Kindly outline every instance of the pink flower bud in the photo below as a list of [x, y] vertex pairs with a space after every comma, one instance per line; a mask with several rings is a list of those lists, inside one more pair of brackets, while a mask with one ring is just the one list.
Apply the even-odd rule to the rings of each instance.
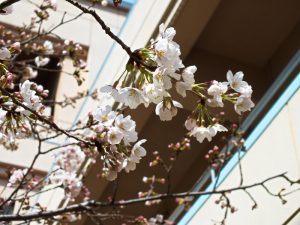
[[16, 42], [12, 44], [11, 47], [14, 48], [14, 49], [19, 51], [20, 49], [20, 42]]
[[238, 126], [235, 122], [234, 124], [233, 122], [232, 127], [234, 129], [238, 128]]
[[142, 198], [144, 195], [144, 193], [142, 192], [138, 192], [138, 198]]
[[146, 201], [145, 204], [147, 206], [151, 206], [152, 205], [151, 201]]
[[145, 183], [149, 182], [148, 181], [148, 178], [147, 177], [143, 177], [142, 181]]

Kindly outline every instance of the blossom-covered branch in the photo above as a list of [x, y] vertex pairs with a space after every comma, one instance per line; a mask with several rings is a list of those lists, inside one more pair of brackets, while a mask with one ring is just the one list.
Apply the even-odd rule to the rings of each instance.
[[[60, 22], [48, 30], [43, 30], [44, 22], [50, 20], [50, 10], [57, 10], [59, 4], [54, 0], [44, 0], [35, 5], [35, 15], [28, 24], [13, 32], [1, 25], [0, 69], [0, 144], [8, 150], [18, 150], [18, 140], [29, 139], [38, 143], [38, 148], [28, 168], [11, 169], [8, 173], [7, 186], [13, 189], [11, 193], [0, 198], [0, 210], [11, 204], [20, 203], [17, 213], [12, 215], [0, 215], [0, 221], [27, 221], [43, 220], [69, 222], [77, 219], [78, 215], [85, 213], [92, 217], [106, 218], [108, 216], [99, 211], [103, 208], [112, 208], [114, 217], [122, 216], [115, 209], [134, 204], [143, 203], [147, 206], [160, 203], [163, 199], [175, 199], [178, 204], [188, 205], [196, 196], [211, 195], [219, 195], [218, 203], [225, 211], [224, 222], [229, 212], [235, 210], [230, 201], [230, 192], [241, 191], [251, 199], [254, 209], [258, 204], [250, 192], [253, 187], [261, 187], [267, 194], [279, 198], [285, 204], [285, 196], [296, 190], [272, 192], [269, 187], [269, 181], [282, 179], [292, 186], [299, 184], [299, 180], [293, 181], [285, 174], [280, 174], [250, 185], [243, 185], [243, 173], [239, 163], [241, 181], [239, 186], [226, 189], [219, 189], [215, 186], [212, 191], [204, 191], [172, 193], [171, 181], [173, 164], [182, 152], [191, 148], [190, 138], [194, 137], [200, 143], [212, 141], [219, 132], [229, 134], [236, 148], [232, 151], [222, 151], [216, 146], [209, 150], [205, 157], [209, 163], [209, 169], [219, 177], [219, 173], [234, 152], [243, 150], [243, 140], [236, 124], [228, 125], [213, 108], [221, 108], [230, 103], [238, 117], [255, 106], [251, 99], [253, 88], [244, 79], [244, 73], [240, 71], [234, 73], [229, 70], [222, 81], [210, 80], [199, 84], [195, 78], [197, 67], [193, 65], [185, 66], [181, 57], [180, 45], [174, 41], [176, 30], [163, 24], [159, 25], [159, 34], [156, 40], [152, 40], [149, 45], [133, 50], [114, 34], [94, 9], [95, 2], [87, 7], [74, 0], [64, 0], [80, 10], [79, 14], [66, 21], [64, 12]], [[123, 73], [112, 83], [106, 85], [100, 89], [102, 95], [109, 95], [119, 107], [112, 107], [110, 103], [100, 104], [89, 112], [80, 122], [69, 129], [64, 129], [52, 116], [46, 115], [45, 108], [51, 106], [66, 107], [85, 97], [90, 97], [94, 100], [98, 99], [98, 91], [78, 93], [75, 97], [66, 97], [61, 102], [49, 98], [49, 91], [33, 81], [41, 72], [58, 73], [62, 72], [73, 75], [79, 85], [83, 82], [82, 73], [87, 72], [85, 59], [86, 55], [85, 49], [79, 44], [71, 40], [62, 41], [54, 31], [63, 25], [76, 20], [85, 13], [91, 15], [109, 37], [122, 47], [129, 58]], [[142, 105], [147, 107], [151, 104], [155, 105], [155, 114], [163, 121], [171, 121], [184, 106], [179, 102], [191, 94], [197, 97], [192, 110], [185, 121], [186, 135], [181, 141], [167, 147], [173, 151], [169, 163], [160, 156], [160, 150], [154, 152], [155, 159], [149, 164], [150, 168], [158, 164], [163, 167], [166, 177], [144, 176], [142, 181], [150, 186], [148, 191], [138, 193], [138, 198], [120, 200], [117, 195], [119, 174], [123, 171], [128, 173], [136, 169], [143, 158], [147, 156], [147, 151], [144, 147], [145, 139], [140, 139], [136, 128], [137, 124], [130, 115], [124, 114], [124, 108], [133, 110]], [[112, 198], [108, 201], [91, 200], [89, 190], [85, 185], [85, 178], [88, 166], [95, 164], [97, 160], [101, 162], [98, 166], [98, 177], [115, 182]], [[68, 206], [53, 210], [32, 201], [32, 197], [58, 188], [64, 190], [64, 199], [70, 202]], [[34, 167], [39, 157], [52, 153], [52, 167], [47, 176], [39, 177], [34, 174]], [[20, 0], [8, 0], [0, 3], [0, 14], [13, 13], [12, 5]], [[151, 219], [139, 218], [133, 222], [150, 225], [164, 223], [161, 215]], [[66, 140], [54, 147], [46, 149], [43, 145], [46, 141], [58, 139], [62, 136]], [[72, 60], [74, 72], [62, 71], [62, 63], [66, 57]], [[166, 185], [166, 191], [161, 193], [155, 192], [156, 184]], [[47, 68], [55, 58], [55, 67]], [[114, 0], [114, 4], [118, 7], [122, 1]], [[72, 204], [73, 201], [82, 201], [77, 204]], [[180, 96], [174, 94], [175, 90]], [[53, 36], [59, 38], [54, 40]]]

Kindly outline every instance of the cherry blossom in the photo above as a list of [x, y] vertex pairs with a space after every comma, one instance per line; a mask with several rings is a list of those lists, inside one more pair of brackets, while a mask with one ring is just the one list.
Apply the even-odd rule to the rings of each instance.
[[36, 62], [34, 63], [38, 66], [36, 67], [42, 67], [48, 64], [50, 60], [48, 57], [43, 57], [37, 56], [34, 61]]
[[209, 95], [213, 96], [213, 99], [208, 99], [207, 102], [209, 106], [214, 107], [223, 107], [224, 105], [224, 103], [222, 101], [222, 95], [226, 93], [228, 89], [227, 82], [223, 82], [213, 81], [211, 86], [209, 87], [207, 91]]
[[248, 87], [248, 83], [244, 81], [243, 80], [244, 75], [243, 72], [237, 72], [234, 76], [232, 72], [232, 71], [229, 70], [227, 73], [227, 79], [229, 84], [232, 89], [240, 93], [242, 93], [244, 89], [247, 89]]
[[197, 125], [196, 128], [195, 126], [191, 132], [192, 137], [193, 136], [201, 143], [203, 142], [205, 138], [209, 141], [211, 141], [213, 136], [209, 128], [202, 126], [198, 127]]
[[[136, 168], [136, 164], [146, 154], [146, 150], [140, 145], [147, 140], [142, 140], [138, 141], [138, 136], [135, 130], [137, 124], [131, 118], [131, 116], [125, 116], [116, 112], [109, 106], [102, 106], [90, 113], [90, 114], [96, 123], [89, 128], [85, 129], [84, 132], [85, 137], [89, 137], [92, 141], [96, 141], [100, 143], [103, 150], [98, 150], [100, 153], [104, 163], [103, 164], [102, 173], [104, 177], [109, 180], [113, 180], [116, 179], [118, 173], [123, 169], [128, 172], [133, 170]], [[136, 143], [132, 146], [135, 141]]]
[[115, 111], [112, 111], [112, 110], [111, 106], [107, 105], [103, 107], [99, 107], [94, 111], [92, 113], [93, 117], [105, 126], [111, 126], [114, 121], [117, 115]]
[[47, 40], [47, 41], [44, 42], [43, 46], [46, 54], [53, 54], [54, 53], [53, 44], [52, 42]]
[[142, 157], [146, 156], [146, 152], [145, 147], [144, 149], [141, 145], [147, 141], [144, 139], [143, 139], [139, 141], [133, 146], [131, 153], [130, 160], [136, 163], [138, 163]]
[[164, 90], [168, 90], [168, 89], [172, 88], [172, 84], [171, 79], [167, 74], [164, 69], [160, 68], [157, 68], [153, 75], [153, 83], [156, 88]]
[[210, 142], [215, 135], [219, 132], [226, 132], [227, 130], [227, 128], [226, 128], [220, 124], [217, 123], [211, 126], [206, 127], [202, 126], [195, 126], [190, 133], [190, 135], [194, 136], [197, 140], [201, 143], [206, 139]]
[[59, 151], [54, 154], [54, 165], [62, 169], [67, 172], [71, 172], [76, 171], [78, 170], [81, 164], [85, 158], [85, 154], [84, 153], [79, 147], [75, 146], [71, 145], [73, 146], [68, 146], [59, 150]]
[[196, 73], [197, 69], [197, 67], [193, 65], [193, 66], [186, 67], [183, 71], [182, 76], [183, 79], [185, 83], [192, 84], [196, 83], [195, 82], [194, 75]]
[[66, 195], [66, 196], [71, 198], [72, 199], [76, 198], [79, 194], [82, 188], [82, 183], [81, 179], [77, 177], [76, 173], [72, 172], [67, 172], [64, 170], [56, 170], [50, 177], [50, 181], [52, 184], [63, 185]]
[[11, 187], [18, 185], [23, 179], [23, 178], [27, 173], [28, 169], [17, 169], [16, 171], [15, 169], [9, 179], [8, 186]]
[[173, 73], [177, 70], [184, 67], [180, 58], [179, 59], [180, 53], [181, 55], [180, 49], [178, 44], [172, 41], [170, 41], [166, 39], [160, 39], [155, 45], [155, 49], [157, 56], [156, 61], [161, 68], [165, 69], [166, 73]]
[[147, 225], [154, 225], [163, 224], [164, 222], [164, 216], [160, 214], [157, 214], [156, 216], [149, 219]]
[[214, 96], [219, 96], [226, 93], [228, 89], [227, 84], [226, 82], [219, 82], [214, 80], [212, 83], [212, 84], [208, 89], [207, 91], [209, 95]]
[[24, 76], [22, 76], [29, 79], [33, 79], [36, 78], [38, 74], [37, 70], [32, 69], [32, 67], [28, 66], [24, 69]]
[[6, 119], [7, 112], [0, 108], [0, 125], [2, 125], [2, 124]]
[[112, 169], [106, 168], [103, 169], [103, 170], [105, 178], [110, 181], [112, 181], [116, 179], [118, 174], [118, 171]]
[[193, 118], [189, 118], [185, 121], [185, 125], [186, 129], [190, 131], [191, 130], [195, 127], [196, 127], [196, 120]]
[[144, 95], [142, 91], [136, 88], [126, 87], [119, 90], [119, 100], [120, 102], [125, 104], [125, 105], [129, 106], [129, 108], [133, 109], [137, 108], [140, 104], [144, 104], [147, 107], [149, 103], [147, 98]]
[[145, 85], [143, 89], [144, 93], [144, 94], [149, 100], [151, 102], [155, 104], [157, 104], [163, 100], [163, 98], [167, 96], [167, 93], [162, 86], [155, 85], [154, 83], [150, 83], [150, 84]]
[[172, 27], [166, 28], [164, 24], [162, 24], [164, 23], [160, 24], [159, 29], [159, 34], [161, 39], [166, 39], [170, 41], [172, 41], [174, 37], [176, 34], [176, 30]]
[[105, 93], [109, 93], [114, 99], [114, 100], [122, 103], [132, 109], [133, 109], [137, 108], [140, 104], [144, 104], [147, 107], [149, 105], [149, 101], [144, 94], [143, 91], [136, 88], [131, 87], [127, 87], [119, 89], [116, 89], [108, 85], [101, 88], [101, 91]]
[[[166, 73], [172, 76], [177, 70], [184, 67], [180, 58], [181, 53], [180, 48], [180, 47], [177, 43], [173, 41], [174, 35], [175, 37], [176, 32], [174, 28], [169, 28], [165, 29], [164, 24], [160, 24], [160, 36], [156, 43], [154, 44], [154, 48], [156, 53], [156, 57], [155, 59], [159, 67], [160, 67], [165, 70]], [[173, 77], [179, 79], [179, 75], [175, 76]]]
[[115, 126], [120, 129], [124, 136], [124, 142], [127, 146], [130, 143], [137, 141], [138, 138], [137, 133], [135, 130], [136, 125], [135, 121], [132, 120], [130, 115], [124, 118], [124, 116], [125, 115], [121, 114], [117, 116], [115, 120]]
[[129, 115], [125, 117], [123, 116], [125, 115], [122, 114], [118, 115], [115, 119], [115, 125], [120, 129], [126, 132], [127, 131], [131, 131], [135, 129], [136, 125], [136, 123], [132, 120], [130, 115]]
[[158, 104], [157, 105], [155, 111], [156, 115], [158, 115], [162, 121], [168, 121], [172, 120], [173, 117], [176, 116], [177, 112], [177, 108], [183, 108], [183, 107], [179, 102], [171, 100], [172, 99], [167, 98]]
[[9, 50], [5, 47], [2, 47], [0, 50], [0, 60], [9, 60], [7, 59], [11, 58], [11, 54]]
[[[20, 94], [22, 97], [25, 105], [31, 109], [35, 111], [39, 111], [42, 112], [44, 108], [43, 104], [41, 102], [41, 97], [35, 94], [37, 93], [34, 89], [33, 91], [33, 87], [34, 87], [38, 88], [36, 90], [40, 92], [42, 92], [44, 91], [42, 86], [40, 85], [38, 86], [33, 82], [26, 80], [24, 83], [20, 84]], [[20, 111], [26, 115], [30, 114], [28, 113], [31, 113], [24, 109], [20, 109], [22, 110]]]
[[235, 111], [236, 111], [240, 116], [242, 112], [249, 111], [254, 107], [254, 103], [252, 101], [249, 97], [246, 97], [242, 95], [240, 96], [239, 96], [234, 106]]
[[215, 136], [218, 132], [226, 132], [228, 131], [227, 128], [222, 125], [218, 123], [215, 123], [215, 124], [209, 127], [210, 133], [213, 135], [211, 136]]
[[186, 91], [191, 90], [192, 90], [192, 85], [195, 83], [194, 74], [195, 73], [197, 69], [196, 66], [190, 66], [186, 68], [185, 68], [182, 73], [182, 79], [184, 80], [176, 82], [176, 90], [182, 97], [186, 97]]
[[251, 98], [251, 96], [253, 92], [252, 87], [249, 85], [245, 87], [242, 91], [243, 92], [240, 92], [242, 96], [246, 97]]
[[119, 144], [123, 138], [124, 137], [124, 133], [119, 129], [116, 127], [111, 127], [108, 132], [107, 134], [108, 136], [108, 141], [109, 143], [114, 145], [115, 144]]

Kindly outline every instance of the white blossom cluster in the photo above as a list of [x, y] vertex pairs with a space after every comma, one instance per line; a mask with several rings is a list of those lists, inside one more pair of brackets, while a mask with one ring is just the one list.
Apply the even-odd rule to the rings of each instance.
[[189, 118], [185, 123], [186, 128], [190, 131], [190, 135], [194, 136], [201, 144], [206, 138], [209, 141], [211, 141], [214, 136], [219, 132], [224, 132], [228, 131], [227, 128], [222, 125], [218, 123], [216, 123], [207, 127], [202, 126], [198, 126], [196, 120], [192, 118]]
[[[44, 53], [50, 55], [54, 53], [53, 43], [51, 41], [47, 40], [43, 42], [42, 48]], [[47, 65], [49, 63], [50, 59], [49, 57], [39, 56], [38, 56], [34, 58], [34, 61], [37, 67], [39, 67]], [[1, 47], [0, 50], [0, 60], [9, 60], [12, 56], [12, 54], [8, 47]], [[20, 51], [20, 42], [15, 42], [12, 44], [10, 44], [10, 48], [12, 48], [14, 52], [15, 50]]]
[[85, 154], [78, 146], [72, 145], [70, 145], [61, 149], [53, 155], [54, 159], [54, 165], [59, 168], [71, 173], [72, 172], [76, 172], [79, 168], [81, 164], [85, 158]]
[[82, 183], [81, 179], [77, 176], [77, 172], [85, 158], [84, 152], [77, 146], [73, 145], [68, 146], [61, 149], [53, 155], [54, 159], [54, 171], [51, 175], [50, 179], [51, 183], [55, 184], [59, 184], [63, 186], [65, 191], [66, 195], [72, 199], [78, 196], [82, 188]]
[[9, 187], [13, 187], [21, 183], [24, 177], [28, 170], [26, 169], [17, 169], [16, 171], [15, 169], [9, 179], [9, 181], [7, 186]]
[[[33, 119], [27, 116], [31, 115], [30, 111], [21, 106], [16, 106], [13, 101], [9, 98], [2, 98], [5, 100], [1, 103], [0, 112], [0, 143], [6, 148], [12, 150], [17, 150], [17, 144], [16, 139], [20, 139], [25, 138], [30, 136], [32, 132], [30, 127], [29, 120]], [[48, 96], [48, 90], [44, 90], [43, 87], [27, 80], [19, 86], [19, 92], [15, 92], [15, 98], [23, 104], [32, 110], [38, 113], [42, 113], [45, 107], [41, 102], [43, 97]]]
[[160, 214], [157, 214], [156, 216], [149, 219], [147, 223], [147, 225], [156, 225], [163, 224], [164, 222], [164, 216]]
[[[34, 58], [34, 61], [37, 67], [41, 67], [45, 66], [50, 62], [50, 58], [48, 57], [42, 56], [38, 56]], [[54, 53], [54, 49], [53, 44], [51, 41], [47, 40], [45, 41], [44, 42], [42, 48], [45, 54], [50, 55]]]
[[50, 176], [50, 181], [53, 185], [54, 184], [62, 185], [65, 191], [66, 196], [72, 199], [76, 198], [80, 193], [83, 185], [81, 179], [78, 177], [77, 176], [76, 172], [68, 172], [62, 169], [60, 169], [56, 171]]
[[165, 28], [164, 24], [161, 24], [159, 28], [159, 37], [157, 41], [153, 42], [151, 49], [152, 53], [148, 55], [158, 68], [153, 72], [141, 75], [145, 76], [141, 85], [136, 85], [117, 88], [110, 86], [106, 86], [100, 90], [103, 92], [110, 93], [114, 100], [122, 103], [132, 109], [137, 108], [140, 104], [144, 104], [146, 108], [151, 103], [156, 104], [155, 114], [159, 116], [162, 121], [170, 121], [177, 113], [177, 108], [182, 108], [183, 106], [177, 101], [173, 100], [169, 91], [175, 82], [177, 92], [184, 97], [186, 97], [186, 90], [192, 90], [192, 86], [195, 82], [194, 75], [197, 69], [195, 66], [192, 66], [185, 68], [180, 57], [181, 54], [180, 47], [173, 39], [176, 33], [175, 28]]
[[[0, 144], [1, 144], [7, 149], [12, 150], [16, 150], [18, 145], [17, 144], [16, 139], [21, 139], [30, 136], [31, 132], [30, 126], [28, 121], [22, 114], [18, 116], [7, 116], [7, 111], [6, 111], [1, 108], [0, 109]], [[6, 107], [12, 106], [12, 102], [8, 102], [1, 104], [4, 106], [8, 106]]]
[[95, 142], [99, 143], [101, 149], [98, 150], [104, 163], [103, 168], [104, 176], [109, 180], [113, 180], [117, 178], [117, 173], [124, 169], [127, 173], [136, 169], [136, 165], [146, 154], [146, 150], [141, 146], [146, 140], [137, 141], [138, 139], [137, 132], [135, 131], [136, 125], [135, 121], [132, 120], [130, 115], [125, 117], [123, 114], [119, 114], [109, 106], [104, 106], [98, 108], [90, 114], [97, 123], [84, 131], [86, 135]]
[[236, 92], [237, 92], [238, 96], [236, 99], [234, 98], [227, 97], [227, 100], [231, 100], [234, 104], [234, 108], [236, 112], [237, 112], [240, 116], [242, 112], [249, 111], [254, 107], [254, 104], [251, 99], [252, 93], [253, 91], [251, 86], [245, 81], [243, 81], [244, 74], [241, 72], [237, 72], [234, 76], [231, 71], [227, 71], [227, 82], [223, 82], [213, 81], [212, 85], [208, 88], [208, 94], [214, 98], [212, 98], [207, 101], [208, 105], [212, 107], [222, 107], [224, 106], [223, 99], [228, 90], [231, 89]]
[[[231, 71], [227, 71], [227, 82], [219, 82], [214, 80], [210, 86], [207, 90], [207, 94], [213, 98], [206, 98], [206, 104], [211, 107], [224, 107], [223, 99], [234, 103], [234, 109], [239, 115], [243, 112], [250, 111], [254, 104], [251, 99], [252, 91], [252, 87], [245, 81], [243, 81], [244, 74], [241, 72], [237, 72], [234, 76]], [[204, 121], [205, 116], [207, 117], [208, 112], [206, 111], [205, 106], [198, 105], [198, 108], [193, 112], [197, 112], [196, 115], [190, 117], [186, 120], [185, 125], [187, 130], [189, 130], [189, 134], [195, 137], [201, 144], [206, 138], [209, 142], [218, 132], [226, 132], [227, 128], [222, 125], [218, 123], [214, 123], [210, 120], [208, 126], [204, 126], [205, 120]], [[228, 93], [230, 89], [233, 93]]]
[[[20, 89], [19, 93], [22, 100], [23, 104], [32, 110], [36, 111], [37, 112], [42, 113], [45, 107], [44, 106], [41, 102], [42, 101], [42, 97], [40, 96], [47, 96], [49, 92], [47, 91], [49, 90], [44, 90], [43, 86], [42, 85], [38, 85], [33, 82], [26, 80], [26, 81], [21, 84], [20, 83], [19, 89]], [[20, 112], [24, 114], [25, 115], [29, 115], [30, 113], [31, 112], [23, 108], [20, 108]]]

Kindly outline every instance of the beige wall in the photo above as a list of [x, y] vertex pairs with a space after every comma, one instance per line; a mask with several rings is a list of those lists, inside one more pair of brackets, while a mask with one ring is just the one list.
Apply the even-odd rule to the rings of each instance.
[[[298, 115], [300, 107], [300, 89], [289, 102], [281, 111], [266, 130], [248, 152], [242, 161], [242, 165], [244, 176], [244, 184], [251, 184], [264, 179], [284, 172], [288, 172], [288, 176], [293, 179], [299, 179], [300, 175], [300, 120]], [[300, 191], [286, 197], [288, 201], [285, 205], [282, 205], [280, 200], [269, 195], [260, 187], [249, 190], [258, 203], [258, 209], [251, 211], [252, 202], [244, 192], [235, 192], [230, 195], [231, 203], [239, 209], [235, 214], [229, 214], [227, 224], [234, 225], [248, 224], [281, 225], [299, 208]], [[214, 202], [218, 196], [212, 196], [191, 220], [189, 225], [208, 224], [212, 224], [212, 221], [218, 221], [222, 220], [223, 212]], [[240, 178], [238, 168], [235, 168], [221, 185], [220, 189], [228, 188], [239, 185]], [[288, 184], [282, 180], [269, 182], [270, 190], [277, 192], [284, 187], [289, 188]], [[300, 218], [296, 216], [292, 224], [300, 224]]]

